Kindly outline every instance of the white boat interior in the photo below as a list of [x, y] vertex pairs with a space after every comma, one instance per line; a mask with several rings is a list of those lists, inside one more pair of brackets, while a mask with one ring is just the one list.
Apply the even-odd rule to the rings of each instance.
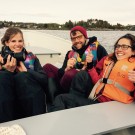
[[44, 114], [26, 118], [8, 122], [2, 123], [0, 125], [1, 127], [6, 126], [11, 126], [15, 124], [18, 124], [23, 128], [27, 135], [102, 135], [100, 134], [109, 135], [134, 135], [135, 131], [135, 116], [134, 118], [135, 110], [135, 105], [134, 103], [130, 104], [125, 104], [114, 101], [110, 102], [102, 103], [91, 105], [83, 106], [65, 110], [58, 111]]

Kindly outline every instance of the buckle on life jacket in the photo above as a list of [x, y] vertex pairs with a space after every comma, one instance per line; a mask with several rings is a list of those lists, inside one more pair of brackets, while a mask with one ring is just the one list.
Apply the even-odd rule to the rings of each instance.
[[107, 84], [107, 82], [108, 78], [103, 78], [102, 81], [103, 83]]
[[101, 98], [102, 94], [98, 95], [99, 96], [96, 95], [94, 96], [93, 101], [96, 101], [100, 96]]

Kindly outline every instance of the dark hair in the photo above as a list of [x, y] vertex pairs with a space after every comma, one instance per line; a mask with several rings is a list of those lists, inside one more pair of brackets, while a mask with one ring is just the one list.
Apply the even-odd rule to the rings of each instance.
[[[120, 39], [126, 38], [126, 39], [130, 40], [131, 46], [132, 51], [135, 51], [135, 36], [129, 33], [119, 38], [114, 45], [114, 49], [115, 51], [115, 46], [116, 46]], [[114, 53], [108, 58], [114, 61], [115, 63], [117, 60], [117, 59], [115, 55], [115, 53]], [[135, 57], [135, 55], [130, 56], [133, 57]]]
[[21, 30], [19, 28], [13, 27], [11, 27], [6, 30], [4, 35], [1, 39], [1, 43], [5, 46], [6, 45], [5, 42], [8, 41], [9, 41], [9, 39], [13, 37], [17, 34], [20, 33], [22, 36], [23, 39], [23, 34]]
[[73, 31], [71, 31], [71, 34], [69, 34], [75, 36], [77, 33], [76, 34], [77, 30]]

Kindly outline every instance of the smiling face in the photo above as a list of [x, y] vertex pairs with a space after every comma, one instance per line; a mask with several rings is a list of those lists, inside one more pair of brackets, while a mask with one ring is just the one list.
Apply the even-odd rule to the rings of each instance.
[[81, 49], [84, 44], [85, 44], [86, 40], [86, 39], [83, 34], [79, 31], [75, 31], [74, 33], [71, 33], [71, 37], [72, 45], [77, 49]]
[[21, 52], [24, 46], [24, 42], [23, 37], [21, 33], [18, 33], [13, 36], [11, 36], [9, 40], [5, 42], [6, 46], [7, 46], [11, 49], [10, 50], [15, 52], [16, 53]]
[[129, 39], [123, 38], [121, 39], [120, 39], [115, 47], [115, 55], [118, 61], [119, 60], [120, 60], [131, 57], [131, 55], [134, 55], [135, 54], [134, 50], [133, 52], [131, 46], [131, 41]]

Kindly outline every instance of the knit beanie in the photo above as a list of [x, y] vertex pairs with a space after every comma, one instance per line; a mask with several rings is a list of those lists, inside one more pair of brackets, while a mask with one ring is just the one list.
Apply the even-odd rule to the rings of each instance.
[[75, 31], [79, 31], [83, 34], [85, 38], [88, 38], [87, 33], [85, 28], [81, 26], [77, 26], [73, 27], [70, 31], [70, 35], [71, 37], [71, 32]]

